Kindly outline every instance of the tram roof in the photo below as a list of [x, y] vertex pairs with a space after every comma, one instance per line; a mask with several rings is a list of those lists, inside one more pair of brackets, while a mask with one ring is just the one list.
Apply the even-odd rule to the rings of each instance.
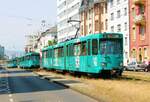
[[119, 33], [116, 33], [112, 32], [114, 33], [110, 32], [109, 33], [103, 32], [105, 33], [100, 33], [90, 34], [86, 36], [81, 37], [76, 39], [74, 39], [64, 42], [62, 42], [52, 46], [49, 46], [43, 49], [42, 51], [44, 51], [54, 48], [60, 47], [66, 44], [75, 43], [81, 42], [85, 41], [89, 39], [100, 38], [104, 38], [104, 35], [112, 35], [110, 34], [115, 35], [113, 34], [117, 35], [121, 35], [118, 37], [123, 37], [123, 34]]
[[89, 39], [100, 38], [104, 38], [104, 35], [121, 35], [118, 37], [122, 37], [124, 35], [120, 33], [97, 33], [95, 34], [90, 34], [86, 36], [81, 37], [76, 39], [71, 40], [66, 42], [67, 44], [72, 43], [76, 43], [85, 41]]
[[26, 54], [25, 55], [25, 56], [32, 55], [39, 55], [39, 53], [35, 52], [30, 52]]

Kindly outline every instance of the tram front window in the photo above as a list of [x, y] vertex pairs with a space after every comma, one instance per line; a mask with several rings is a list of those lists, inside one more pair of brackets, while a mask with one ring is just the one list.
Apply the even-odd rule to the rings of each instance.
[[100, 40], [100, 54], [121, 54], [122, 53], [121, 40]]

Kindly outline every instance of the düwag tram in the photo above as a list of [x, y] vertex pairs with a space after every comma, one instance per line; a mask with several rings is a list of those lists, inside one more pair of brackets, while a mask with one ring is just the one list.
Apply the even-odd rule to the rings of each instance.
[[74, 39], [51, 46], [47, 47], [42, 50], [42, 57], [40, 60], [40, 56], [38, 53], [32, 52], [29, 53], [24, 56], [17, 58], [17, 64], [19, 67], [26, 68], [32, 68], [34, 67], [39, 68], [39, 66], [48, 70], [55, 70], [71, 72], [78, 73], [84, 73], [97, 75], [102, 74], [114, 74], [121, 75], [123, 71], [123, 35], [118, 33], [101, 33], [97, 34], [92, 34], [87, 36]]
[[114, 33], [102, 33], [98, 34], [94, 34], [90, 35], [76, 39], [71, 40], [66, 42], [60, 43], [56, 45], [47, 47], [42, 50], [42, 67], [47, 69], [50, 70], [52, 69], [64, 71], [75, 72], [85, 73], [92, 74], [98, 74], [103, 73], [116, 74], [121, 75], [123, 70], [123, 36], [122, 34]]

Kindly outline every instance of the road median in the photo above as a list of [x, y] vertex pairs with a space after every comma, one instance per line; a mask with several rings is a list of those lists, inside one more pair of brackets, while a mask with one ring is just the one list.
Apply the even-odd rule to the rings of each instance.
[[[137, 73], [125, 72], [122, 77], [118, 78], [110, 79], [102, 79], [88, 78], [82, 77], [80, 78], [72, 76], [67, 74], [66, 75], [55, 73], [57, 72], [43, 71], [33, 71], [41, 77], [43, 77], [50, 81], [51, 81], [64, 86], [65, 87], [70, 88], [81, 93], [93, 98], [101, 102], [120, 102], [118, 101], [122, 100], [122, 102], [149, 102], [150, 97], [149, 92], [150, 94], [150, 80], [146, 77], [149, 77], [150, 75], [150, 74], [145, 74], [141, 72], [140, 77], [138, 77], [139, 75], [139, 73]], [[137, 78], [139, 80], [134, 80]], [[133, 77], [133, 81], [132, 79]]]

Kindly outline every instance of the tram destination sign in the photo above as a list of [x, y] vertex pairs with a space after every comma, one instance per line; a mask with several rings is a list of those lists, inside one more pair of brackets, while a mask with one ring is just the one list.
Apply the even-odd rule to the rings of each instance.
[[108, 35], [103, 35], [104, 38], [120, 38], [120, 36], [115, 34], [106, 34]]

